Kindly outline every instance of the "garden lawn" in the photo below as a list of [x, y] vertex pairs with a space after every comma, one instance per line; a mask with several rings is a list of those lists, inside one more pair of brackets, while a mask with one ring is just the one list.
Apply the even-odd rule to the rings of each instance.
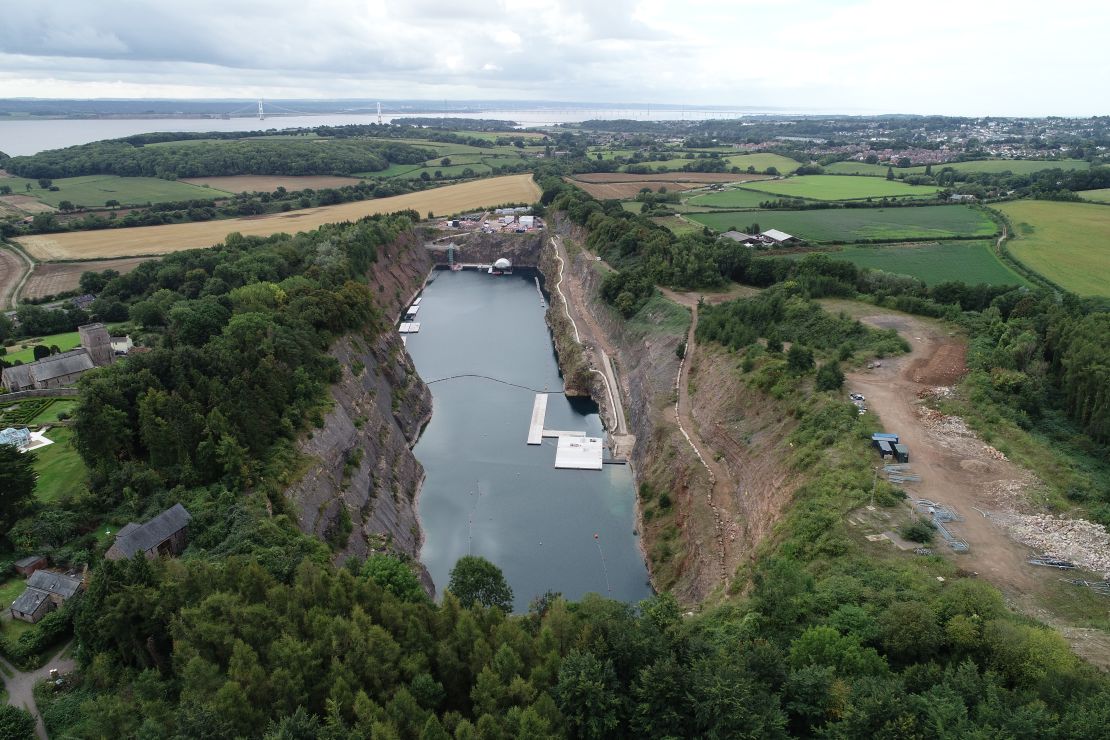
[[26, 586], [25, 579], [21, 576], [15, 576], [0, 584], [0, 607], [7, 609], [18, 596], [22, 593]]
[[35, 470], [38, 476], [35, 492], [36, 498], [43, 503], [51, 503], [68, 493], [76, 492], [82, 488], [87, 477], [87, 470], [73, 443], [74, 434], [71, 428], [58, 426], [51, 429], [45, 435], [55, 443], [36, 450]]
[[1013, 241], [1008, 243], [1009, 251], [1027, 267], [1043, 275], [1067, 290], [1086, 296], [1110, 296], [1110, 208], [1099, 204], [1049, 201], [1022, 200], [999, 204], [995, 207], [1008, 217], [1013, 227]]
[[762, 181], [747, 188], [786, 197], [809, 198], [820, 200], [856, 200], [870, 198], [895, 197], [930, 197], [938, 191], [935, 186], [914, 186], [895, 180], [839, 175], [804, 175], [781, 180]]
[[18, 360], [26, 364], [34, 361], [33, 346], [41, 344], [48, 347], [57, 345], [62, 352], [74, 349], [80, 345], [79, 333], [75, 331], [22, 340], [18, 340], [13, 346], [9, 347], [4, 359], [10, 363]]
[[[828, 253], [831, 258], [849, 261], [862, 268], [870, 268], [915, 277], [930, 285], [951, 281], [962, 281], [968, 284], [988, 283], [994, 285], [1006, 285], [1027, 286], [1028, 282], [1000, 261], [993, 251], [991, 240], [904, 245], [849, 246]], [[803, 252], [791, 257], [804, 257]]]
[[918, 239], [949, 239], [961, 237], [992, 236], [998, 227], [983, 213], [967, 206], [953, 205], [889, 208], [845, 208], [793, 211], [785, 210], [740, 211], [685, 214], [687, 218], [720, 232], [755, 222], [764, 230], [775, 228], [809, 241], [821, 242], [892, 241]]

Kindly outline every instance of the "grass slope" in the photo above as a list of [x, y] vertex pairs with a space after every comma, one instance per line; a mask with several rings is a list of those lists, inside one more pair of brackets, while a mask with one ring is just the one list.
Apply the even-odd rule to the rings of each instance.
[[34, 361], [33, 346], [42, 344], [47, 347], [56, 345], [63, 352], [76, 348], [80, 343], [79, 333], [74, 331], [24, 340], [20, 340], [8, 349], [8, 353], [3, 358], [9, 362], [21, 361], [26, 364]]
[[961, 281], [971, 284], [985, 283], [999, 285], [1028, 285], [1027, 281], [1000, 261], [993, 251], [991, 240], [904, 245], [848, 246], [829, 253], [832, 258], [850, 261], [860, 267], [913, 276], [931, 285], [948, 281]]
[[83, 484], [87, 476], [87, 470], [82, 459], [73, 444], [73, 431], [67, 427], [54, 427], [45, 435], [55, 443], [36, 451], [35, 470], [38, 476], [35, 491], [36, 498], [45, 503], [53, 502], [66, 494], [76, 492]]
[[944, 239], [972, 236], [990, 236], [995, 233], [997, 227], [985, 214], [966, 206], [923, 206], [921, 207], [838, 209], [795, 211], [771, 210], [687, 214], [687, 218], [719, 231], [755, 222], [763, 229], [775, 228], [811, 241], [824, 242], [849, 242], [861, 240]]
[[997, 209], [1006, 215], [1013, 225], [1015, 238], [1009, 245], [1010, 252], [1029, 268], [1044, 275], [1064, 288], [1081, 295], [1110, 296], [1110, 272], [1106, 269], [1110, 261], [1110, 208], [1094, 204], [1022, 200], [996, 205]]
[[932, 186], [914, 186], [896, 180], [890, 181], [880, 179], [838, 175], [806, 175], [781, 180], [763, 181], [749, 189], [790, 197], [807, 198], [822, 200], [849, 200], [888, 197], [927, 197], [936, 193], [937, 188]]

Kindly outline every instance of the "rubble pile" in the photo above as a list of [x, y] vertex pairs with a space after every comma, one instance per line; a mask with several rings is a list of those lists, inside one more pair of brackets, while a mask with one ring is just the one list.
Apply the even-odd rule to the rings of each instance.
[[1101, 525], [1081, 519], [1069, 519], [1046, 515], [1014, 515], [1007, 517], [1006, 526], [1015, 539], [1050, 557], [1071, 561], [1080, 567], [1099, 573], [1104, 578], [1110, 579], [1110, 533]]

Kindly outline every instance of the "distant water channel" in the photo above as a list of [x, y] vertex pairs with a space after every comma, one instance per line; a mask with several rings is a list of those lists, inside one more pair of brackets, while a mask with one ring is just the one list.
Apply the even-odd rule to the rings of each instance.
[[[554, 470], [556, 439], [547, 439], [539, 446], [525, 445], [535, 392], [477, 377], [432, 382], [433, 416], [414, 450], [427, 474], [418, 507], [425, 538], [421, 556], [440, 594], [446, 587], [452, 566], [466, 554], [482, 555], [500, 567], [514, 591], [516, 611], [525, 611], [532, 599], [551, 589], [573, 600], [591, 591], [632, 603], [650, 595], [647, 573], [634, 529], [634, 483], [628, 466], [607, 464], [602, 471]], [[494, 276], [473, 271], [439, 271], [424, 293], [419, 313], [420, 332], [408, 335], [406, 346], [425, 382], [462, 374], [484, 375], [537, 390], [563, 388], [533, 275]], [[595, 404], [571, 401], [557, 391], [548, 400], [545, 428], [603, 434]]]

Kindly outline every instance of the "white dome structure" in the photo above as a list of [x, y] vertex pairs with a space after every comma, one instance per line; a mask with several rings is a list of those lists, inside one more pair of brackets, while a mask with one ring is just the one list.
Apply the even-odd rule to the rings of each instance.
[[506, 258], [500, 258], [493, 264], [493, 268], [497, 270], [508, 270], [512, 268], [512, 262]]

